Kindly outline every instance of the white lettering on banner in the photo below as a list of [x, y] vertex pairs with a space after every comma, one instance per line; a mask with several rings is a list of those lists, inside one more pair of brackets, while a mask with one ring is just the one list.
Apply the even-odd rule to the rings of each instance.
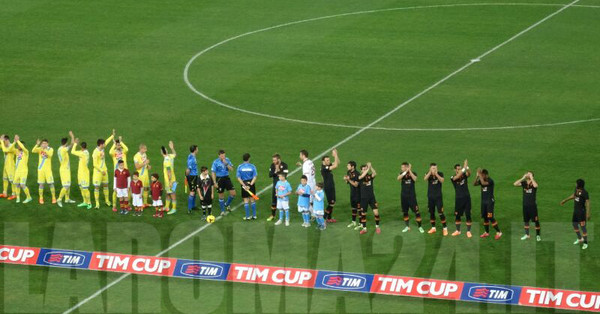
[[35, 253], [33, 250], [25, 249], [3, 248], [0, 248], [0, 260], [2, 261], [6, 260], [14, 262], [24, 262], [35, 255]]

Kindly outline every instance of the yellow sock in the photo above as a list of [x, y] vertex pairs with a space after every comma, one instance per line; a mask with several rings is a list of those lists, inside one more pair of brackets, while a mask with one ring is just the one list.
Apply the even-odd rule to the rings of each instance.
[[13, 183], [11, 184], [12, 188], [12, 194], [15, 195], [16, 195], [17, 187], [17, 185]]
[[20, 191], [21, 189], [18, 185], [15, 190], [14, 190], [17, 197], [17, 200], [20, 200]]
[[169, 211], [167, 210], [169, 210], [169, 205], [170, 207], [171, 202], [169, 198], [167, 198], [165, 202], [165, 210]]
[[31, 198], [30, 192], [28, 188], [29, 187], [25, 187], [23, 190], [25, 194], [27, 197], [27, 198]]
[[66, 190], [63, 186], [63, 188], [61, 188], [61, 190], [59, 194], [58, 201], [63, 200], [61, 199], [65, 196], [66, 192]]
[[176, 210], [176, 204], [177, 204], [176, 200], [172, 200], [172, 209], [175, 210]]
[[112, 197], [112, 202], [115, 207], [117, 203], [116, 190], [113, 190]]
[[56, 199], [56, 191], [54, 186], [52, 186], [50, 187], [51, 195], [53, 200]]
[[85, 193], [87, 201], [87, 204], [91, 204], [91, 193], [89, 189], [85, 189]]
[[66, 188], [64, 188], [65, 190], [65, 194], [64, 196], [66, 201], [69, 201], [70, 199], [70, 187]]
[[145, 190], [143, 192], [143, 204], [148, 204], [148, 201], [149, 191]]
[[6, 195], [8, 191], [8, 187], [9, 183], [8, 180], [3, 180], [3, 194], [5, 194]]
[[44, 197], [43, 194], [44, 190], [42, 189], [37, 190], [39, 191], [39, 197], [42, 201]]
[[97, 206], [99, 206], [99, 201], [100, 193], [98, 189], [95, 189], [94, 191], [95, 201]]
[[109, 191], [108, 187], [105, 187], [103, 190], [104, 198], [105, 196], [105, 201], [108, 203], [110, 203], [109, 199], [110, 195], [109, 197]]

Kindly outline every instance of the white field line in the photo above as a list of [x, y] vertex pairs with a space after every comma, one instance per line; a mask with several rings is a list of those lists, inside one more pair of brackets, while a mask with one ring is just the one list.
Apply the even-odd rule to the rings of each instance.
[[[364, 128], [364, 126], [330, 123], [297, 119], [257, 112], [237, 107], [212, 98], [196, 88], [189, 80], [189, 69], [196, 59], [215, 48], [232, 41], [243, 37], [271, 30], [304, 23], [334, 18], [341, 17], [364, 14], [394, 11], [439, 8], [466, 7], [473, 6], [564, 6], [561, 4], [537, 3], [475, 3], [457, 4], [435, 5], [392, 8], [362, 11], [338, 14], [319, 17], [290, 22], [248, 32], [231, 37], [206, 48], [195, 55], [189, 60], [184, 69], [184, 80], [189, 89], [198, 95], [210, 102], [229, 109], [240, 112], [253, 115], [296, 123], [343, 128], [360, 129]], [[499, 130], [529, 128], [547, 127], [597, 121], [599, 119], [587, 119], [562, 122], [539, 124], [511, 126], [482, 127], [470, 128], [402, 128], [368, 127], [369, 129], [391, 131], [461, 131], [484, 130]], [[600, 6], [590, 5], [568, 5], [572, 7], [600, 8]], [[492, 50], [481, 56], [480, 58], [492, 52]], [[513, 40], [511, 39], [504, 43], [505, 44]], [[515, 38], [521, 36], [518, 33]], [[494, 50], [500, 48], [501, 46], [494, 48]], [[526, 33], [529, 29], [522, 31]], [[532, 25], [531, 28], [538, 26]], [[542, 24], [545, 20], [540, 21]]]
[[[373, 126], [416, 99], [420, 97], [462, 71], [478, 61], [471, 61], [452, 73], [451, 73], [437, 82], [394, 108], [366, 126], [360, 129], [313, 158], [317, 160], [329, 152], [333, 149], [342, 145], [349, 141]], [[481, 59], [487, 55], [519, 37], [532, 29], [556, 15], [580, 1], [576, 0], [563, 6], [558, 10], [532, 25], [504, 42], [480, 55], [477, 59]], [[72, 312], [101, 294], [108, 289], [131, 275], [129, 274], [124, 274], [67, 310], [62, 313], [67, 314]], [[210, 226], [212, 224], [204, 224], [199, 228], [157, 254], [158, 258], [187, 240]], [[270, 190], [273, 185], [268, 185], [256, 194], [261, 195]], [[288, 174], [293, 175], [301, 170], [301, 167], [298, 167]], [[241, 202], [231, 210], [235, 210], [243, 204]], [[217, 221], [224, 216], [217, 216]]]

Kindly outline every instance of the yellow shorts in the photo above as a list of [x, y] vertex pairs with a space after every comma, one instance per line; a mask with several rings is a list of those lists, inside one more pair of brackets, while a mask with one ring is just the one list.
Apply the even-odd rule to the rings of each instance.
[[142, 183], [144, 188], [147, 189], [151, 188], [150, 187], [149, 174], [148, 176], [147, 171], [144, 175], [140, 175], [139, 178], [139, 179]]
[[27, 180], [28, 172], [15, 172], [13, 183], [17, 184], [21, 184], [25, 185]]
[[44, 170], [38, 170], [38, 184], [42, 184], [46, 183], [49, 184], [53, 184], [54, 182], [53, 175], [51, 170], [47, 170], [43, 169]]
[[102, 173], [98, 171], [94, 171], [92, 179], [92, 182], [94, 186], [98, 186], [103, 185], [101, 184], [107, 185], [109, 181], [108, 180], [108, 174], [106, 170], [106, 174], [103, 175]]
[[85, 172], [79, 172], [78, 175], [78, 183], [81, 188], [88, 188], [89, 186], [90, 180], [89, 182], [90, 176], [89, 171]]
[[7, 180], [12, 183], [14, 179], [15, 173], [15, 169], [14, 164], [12, 167], [8, 166], [5, 165], [3, 172], [3, 179]]
[[71, 184], [71, 173], [70, 169], [61, 169], [60, 172], [60, 178], [62, 186], [70, 186]]

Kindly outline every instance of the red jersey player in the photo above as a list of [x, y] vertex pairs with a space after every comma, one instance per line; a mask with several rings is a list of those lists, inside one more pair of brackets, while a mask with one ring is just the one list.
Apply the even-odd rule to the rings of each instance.
[[164, 210], [162, 201], [161, 196], [162, 198], [162, 193], [163, 187], [159, 180], [158, 182], [159, 176], [157, 173], [151, 174], [151, 195], [153, 203], [152, 205], [155, 209], [156, 213], [152, 216], [155, 217], [162, 218], [164, 215]]
[[[118, 160], [118, 167], [115, 171], [115, 184], [117, 197], [120, 203], [121, 214], [127, 214], [129, 209], [128, 196], [130, 181], [131, 180], [129, 170], [125, 169], [123, 160]], [[112, 211], [116, 211], [116, 207], [115, 209]]]
[[132, 203], [135, 210], [135, 211], [134, 215], [139, 216], [141, 216], [143, 208], [143, 201], [142, 196], [143, 184], [141, 180], [139, 180], [139, 174], [136, 170], [136, 172], [134, 172], [132, 176], [132, 180], [130, 184], [130, 187], [132, 195]]

